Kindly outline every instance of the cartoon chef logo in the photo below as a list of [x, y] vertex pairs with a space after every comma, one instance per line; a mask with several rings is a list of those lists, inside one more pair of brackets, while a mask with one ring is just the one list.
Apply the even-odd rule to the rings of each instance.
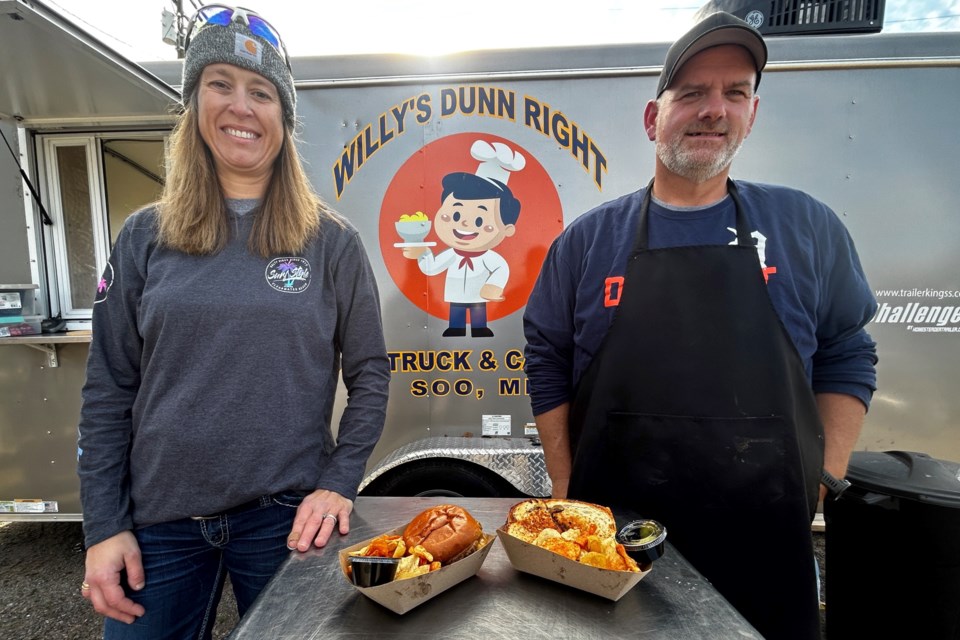
[[472, 337], [492, 337], [494, 332], [487, 326], [486, 306], [488, 301], [502, 301], [504, 288], [509, 278], [509, 266], [502, 256], [492, 250], [507, 238], [514, 235], [521, 205], [507, 185], [511, 172], [520, 170], [526, 165], [524, 156], [503, 143], [478, 140], [471, 146], [471, 156], [480, 162], [475, 174], [454, 171], [443, 178], [442, 202], [434, 217], [434, 229], [441, 242], [448, 248], [437, 255], [427, 246], [405, 246], [402, 251], [405, 257], [416, 260], [421, 271], [429, 277], [445, 273], [445, 300], [449, 305], [449, 327], [442, 333], [444, 337], [465, 336], [468, 317]]
[[[427, 145], [411, 160], [415, 165], [405, 177], [407, 167], [401, 168], [388, 191], [381, 214], [381, 243], [390, 272], [407, 297], [432, 314], [448, 321], [443, 337], [492, 337], [495, 333], [488, 323], [524, 306], [550, 242], [562, 229], [562, 215], [558, 196], [550, 178], [534, 158], [512, 142], [488, 134], [468, 133], [450, 136]], [[412, 181], [432, 188], [404, 203], [401, 194]], [[428, 280], [426, 295], [420, 294], [413, 282]], [[413, 181], [414, 171], [422, 172], [422, 178]], [[443, 306], [430, 302], [442, 296]], [[436, 283], [443, 293], [435, 297]], [[389, 245], [383, 241], [393, 236]]]

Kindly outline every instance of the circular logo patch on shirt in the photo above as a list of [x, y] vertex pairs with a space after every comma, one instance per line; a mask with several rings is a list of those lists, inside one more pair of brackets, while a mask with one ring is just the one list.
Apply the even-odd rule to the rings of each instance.
[[311, 271], [310, 263], [304, 258], [300, 257], [285, 257], [272, 260], [267, 266], [265, 272], [265, 277], [269, 285], [276, 290], [287, 293], [298, 293], [303, 291], [310, 285]]

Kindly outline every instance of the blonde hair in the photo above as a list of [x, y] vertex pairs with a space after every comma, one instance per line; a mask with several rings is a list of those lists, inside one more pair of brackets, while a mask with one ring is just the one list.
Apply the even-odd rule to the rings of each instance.
[[[164, 189], [157, 204], [160, 243], [191, 255], [210, 255], [220, 252], [227, 244], [230, 234], [226, 204], [220, 188], [212, 155], [199, 133], [196, 93], [181, 115], [171, 137], [169, 163]], [[255, 211], [250, 214], [255, 216], [247, 247], [251, 253], [265, 257], [301, 252], [320, 230], [321, 224], [328, 221], [343, 227], [341, 219], [329, 209], [312, 188], [302, 167], [290, 130], [284, 125], [284, 139], [263, 199]]]

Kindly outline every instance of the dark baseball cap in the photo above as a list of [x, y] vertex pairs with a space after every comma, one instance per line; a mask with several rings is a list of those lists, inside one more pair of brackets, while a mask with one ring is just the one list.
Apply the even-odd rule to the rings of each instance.
[[716, 12], [705, 17], [672, 45], [668, 51], [660, 77], [657, 93], [657, 99], [668, 88], [681, 68], [690, 58], [708, 48], [723, 45], [740, 45], [748, 51], [753, 59], [756, 69], [756, 79], [754, 90], [759, 85], [761, 73], [767, 62], [767, 47], [760, 33], [744, 21], [727, 12]]

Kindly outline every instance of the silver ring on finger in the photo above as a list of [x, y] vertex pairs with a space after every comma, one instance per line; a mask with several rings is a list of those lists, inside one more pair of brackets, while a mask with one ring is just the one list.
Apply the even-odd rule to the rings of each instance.
[[333, 521], [335, 527], [338, 523], [338, 519], [336, 515], [328, 513], [324, 514], [323, 513], [322, 519], [331, 518]]

